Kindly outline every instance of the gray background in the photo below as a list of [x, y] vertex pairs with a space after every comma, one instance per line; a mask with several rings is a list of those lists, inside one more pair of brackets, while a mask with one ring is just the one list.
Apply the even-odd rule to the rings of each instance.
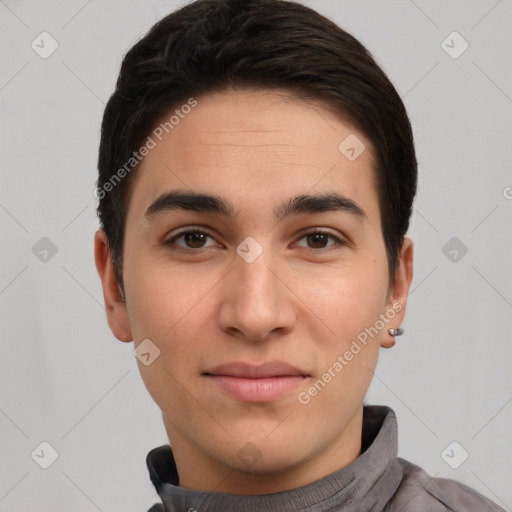
[[[157, 498], [144, 465], [147, 451], [167, 441], [159, 410], [143, 386], [132, 352], [134, 345], [117, 342], [108, 329], [93, 257], [93, 237], [97, 224], [93, 194], [100, 123], [104, 105], [113, 90], [123, 53], [158, 19], [178, 6], [178, 1], [33, 1], [0, 0], [0, 43], [3, 55], [0, 68], [1, 170], [0, 205], [1, 248], [0, 281], [0, 511], [145, 511]], [[415, 242], [415, 271], [403, 335], [393, 350], [383, 351], [367, 402], [392, 405], [399, 419], [400, 456], [420, 465], [432, 475], [459, 479], [512, 511], [512, 377], [509, 365], [512, 359], [512, 167], [512, 0], [446, 1], [325, 1], [303, 2], [329, 16], [365, 43], [390, 77], [406, 104], [414, 128], [420, 167], [419, 190], [409, 234]], [[60, 46], [45, 60], [30, 47], [33, 40], [49, 48], [38, 35], [47, 30]], [[38, 466], [50, 457], [47, 447], [30, 455], [45, 440], [60, 454], [47, 470]], [[458, 445], [443, 458], [440, 453], [454, 440], [470, 454], [456, 470], [449, 467], [462, 461]], [[449, 35], [456, 30], [470, 46], [457, 59], [447, 54], [461, 51], [463, 40]], [[50, 239], [58, 252], [40, 252], [49, 246], [43, 237]], [[442, 249], [455, 236], [455, 245]]]

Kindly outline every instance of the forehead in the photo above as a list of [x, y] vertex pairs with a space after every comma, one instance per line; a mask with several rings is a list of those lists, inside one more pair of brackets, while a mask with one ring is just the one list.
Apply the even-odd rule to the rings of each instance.
[[178, 188], [230, 198], [232, 203], [242, 208], [254, 202], [262, 207], [283, 202], [289, 197], [313, 192], [318, 193], [336, 191], [359, 202], [366, 203], [366, 209], [374, 210], [377, 203], [373, 171], [374, 165], [373, 148], [369, 140], [350, 123], [333, 114], [320, 103], [299, 100], [284, 91], [236, 90], [199, 97], [194, 108], [180, 110], [179, 106], [165, 115], [150, 135], [155, 144], [142, 161], [133, 178], [129, 215], [140, 218], [150, 203], [168, 190]]

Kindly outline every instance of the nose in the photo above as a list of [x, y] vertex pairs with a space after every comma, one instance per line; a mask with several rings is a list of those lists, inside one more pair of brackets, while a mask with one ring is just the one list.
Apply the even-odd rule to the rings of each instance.
[[294, 295], [286, 282], [286, 278], [276, 258], [272, 257], [270, 250], [265, 250], [256, 260], [249, 263], [237, 255], [235, 256], [232, 269], [225, 278], [221, 303], [218, 313], [218, 322], [221, 329], [231, 335], [254, 341], [262, 341], [274, 334], [287, 334], [292, 331], [296, 321], [296, 309], [293, 301]]

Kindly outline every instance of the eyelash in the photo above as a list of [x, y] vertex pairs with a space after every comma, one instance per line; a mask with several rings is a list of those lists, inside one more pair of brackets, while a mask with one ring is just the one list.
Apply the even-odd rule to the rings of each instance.
[[[316, 248], [303, 247], [306, 249], [315, 253], [322, 251], [324, 252], [331, 249], [336, 246], [348, 246], [347, 242], [334, 235], [328, 231], [316, 228], [301, 235], [300, 240], [310, 235], [321, 234], [326, 235], [336, 243], [322, 248]], [[199, 227], [197, 228], [188, 228], [176, 234], [164, 243], [164, 245], [172, 245], [181, 237], [188, 234], [202, 234], [214, 239], [212, 234], [205, 230]], [[195, 249], [193, 248], [187, 248], [179, 247], [177, 249], [185, 252], [198, 253], [206, 249], [210, 247], [203, 247]]]

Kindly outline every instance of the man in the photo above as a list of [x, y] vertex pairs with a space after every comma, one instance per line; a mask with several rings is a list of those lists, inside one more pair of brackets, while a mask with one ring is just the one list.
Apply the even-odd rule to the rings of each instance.
[[406, 235], [417, 185], [417, 168], [412, 131], [403, 103], [384, 73], [360, 42], [317, 13], [297, 3], [274, 0], [198, 0], [159, 21], [125, 56], [116, 89], [105, 109], [100, 146], [98, 192], [101, 227], [95, 238], [96, 263], [102, 282], [109, 325], [119, 341], [134, 341], [140, 372], [147, 389], [160, 408], [170, 444], [153, 449], [146, 458], [150, 476], [162, 500], [151, 511], [282, 511], [434, 511], [500, 510], [495, 504], [458, 482], [431, 478], [420, 468], [397, 457], [396, 418], [391, 408], [363, 404], [381, 348], [393, 347], [404, 317], [413, 264], [413, 243]]

